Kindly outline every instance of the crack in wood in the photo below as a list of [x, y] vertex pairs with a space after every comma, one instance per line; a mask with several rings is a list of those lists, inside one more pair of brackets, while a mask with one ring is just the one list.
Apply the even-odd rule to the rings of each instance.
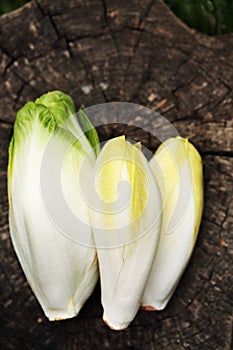
[[39, 10], [43, 17], [46, 17], [47, 14], [44, 12], [43, 8], [38, 0], [34, 0]]
[[201, 150], [201, 155], [204, 156], [216, 156], [220, 157], [233, 158], [233, 151], [226, 151], [222, 150], [221, 152], [221, 150], [217, 151], [213, 150]]
[[64, 37], [60, 32], [58, 29], [57, 25], [55, 23], [55, 21], [54, 21], [52, 16], [51, 16], [48, 12], [47, 17], [49, 20], [52, 26], [53, 27], [59, 41], [60, 40], [64, 38]]
[[17, 63], [18, 59], [19, 59], [24, 56], [21, 54], [11, 59], [9, 63], [6, 65], [2, 75], [4, 79], [6, 75], [8, 70], [15, 64], [16, 61]]
[[13, 126], [13, 122], [6, 120], [0, 118], [0, 123], [3, 124], [7, 125], [12, 127]]

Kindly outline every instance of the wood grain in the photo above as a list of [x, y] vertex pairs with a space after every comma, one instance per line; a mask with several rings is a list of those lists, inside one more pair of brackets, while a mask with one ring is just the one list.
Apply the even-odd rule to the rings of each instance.
[[[175, 17], [162, 0], [130, 0], [122, 3], [112, 0], [60, 1], [38, 0], [29, 3], [21, 9], [0, 17], [0, 243], [1, 247], [0, 274], [1, 309], [0, 316], [1, 335], [0, 340], [0, 349], [147, 349], [186, 349], [231, 350], [232, 344], [233, 280], [232, 276], [233, 260], [233, 88], [233, 35], [209, 37], [191, 30]], [[22, 105], [48, 91], [59, 88], [72, 96], [77, 106], [87, 106], [110, 101], [121, 101], [138, 103], [159, 111], [174, 125], [182, 136], [189, 137], [199, 150], [203, 158], [205, 178], [205, 207], [200, 233], [192, 259], [168, 307], [163, 312], [150, 312], [140, 311], [134, 321], [127, 330], [120, 332], [111, 331], [101, 320], [102, 313], [99, 285], [76, 319], [51, 324], [46, 320], [25, 279], [13, 250], [9, 236], [6, 169], [7, 171], [8, 147], [16, 112]], [[129, 128], [127, 136], [139, 138], [153, 151], [157, 145], [156, 140]], [[102, 140], [121, 133], [121, 128], [115, 125], [99, 129]], [[153, 119], [147, 118], [143, 123], [153, 130]], [[91, 90], [85, 94], [86, 85]]]

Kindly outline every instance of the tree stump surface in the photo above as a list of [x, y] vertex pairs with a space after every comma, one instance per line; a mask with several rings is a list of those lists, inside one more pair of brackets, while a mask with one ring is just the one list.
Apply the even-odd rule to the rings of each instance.
[[[18, 10], [0, 17], [0, 177], [0, 241], [1, 245], [0, 274], [1, 311], [0, 316], [0, 349], [142, 349], [146, 350], [159, 349], [189, 349], [232, 350], [233, 258], [233, 199], [233, 35], [209, 37], [190, 29], [174, 16], [162, 0], [130, 0], [122, 3], [111, 0], [59, 0], [55, 1], [39, 0], [30, 3]], [[26, 280], [13, 250], [9, 235], [7, 189], [7, 175], [8, 147], [16, 112], [25, 103], [50, 90], [59, 89], [73, 96], [76, 106], [89, 106], [104, 102], [117, 101], [132, 102], [147, 106], [162, 113], [177, 129], [181, 135], [189, 138], [199, 150], [203, 158], [205, 183], [205, 203], [202, 223], [194, 253], [187, 269], [172, 299], [166, 309], [160, 312], [139, 311], [129, 328], [120, 332], [111, 331], [103, 322], [99, 285], [76, 318], [54, 323], [47, 321]], [[120, 133], [120, 129], [108, 127], [100, 131], [101, 138], [108, 138]], [[147, 147], [154, 150], [156, 146], [148, 135], [140, 136], [136, 131], [132, 137], [141, 139]], [[146, 126], [153, 129], [153, 121], [149, 118], [144, 120]]]

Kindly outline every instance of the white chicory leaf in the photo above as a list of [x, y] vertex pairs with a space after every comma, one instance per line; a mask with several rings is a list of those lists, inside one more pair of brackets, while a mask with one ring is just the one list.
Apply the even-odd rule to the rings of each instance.
[[[61, 180], [64, 196], [73, 212], [82, 216], [85, 222], [89, 222], [89, 214], [87, 206], [78, 190], [78, 173], [85, 159], [85, 166], [83, 170], [90, 174], [94, 162], [91, 157], [86, 160], [88, 156], [81, 142], [75, 139], [70, 132], [57, 126], [64, 117], [64, 108], [60, 102], [59, 109], [55, 112], [54, 105], [51, 110], [41, 103], [43, 99], [28, 103], [18, 112], [14, 128], [14, 132], [10, 146], [9, 153], [8, 179], [9, 216], [11, 238], [17, 255], [29, 283], [47, 317], [51, 320], [70, 318], [76, 315], [95, 287], [98, 277], [98, 268], [91, 227], [86, 224], [85, 241], [89, 241], [91, 248], [82, 246], [63, 235], [50, 219], [42, 200], [40, 184], [40, 173], [43, 156], [49, 141], [53, 138], [54, 149], [51, 160], [59, 157], [60, 152], [64, 149], [68, 149], [61, 171]], [[53, 174], [47, 173], [50, 180]], [[54, 195], [54, 204], [57, 199]]]
[[151, 160], [150, 165], [161, 191], [163, 203], [163, 214], [161, 234], [158, 247], [142, 300], [142, 308], [148, 310], [160, 310], [165, 308], [173, 293], [187, 265], [194, 247], [200, 224], [203, 206], [203, 186], [202, 163], [200, 155], [192, 144], [186, 139], [179, 137], [169, 139], [160, 146]]
[[94, 187], [91, 191], [93, 197], [96, 190], [96, 199], [90, 212], [98, 255], [101, 283], [101, 297], [104, 310], [103, 319], [110, 328], [117, 330], [126, 328], [135, 316], [138, 310], [145, 284], [147, 280], [156, 249], [160, 230], [161, 199], [160, 193], [151, 170], [147, 161], [140, 149], [140, 144], [132, 145], [122, 136], [108, 141], [101, 151], [94, 167], [93, 175]]

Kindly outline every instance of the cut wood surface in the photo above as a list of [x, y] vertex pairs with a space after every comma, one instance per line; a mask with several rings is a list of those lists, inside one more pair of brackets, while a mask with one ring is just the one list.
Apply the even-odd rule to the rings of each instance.
[[[134, 349], [152, 350], [189, 349], [232, 350], [233, 272], [233, 50], [233, 34], [216, 37], [209, 37], [190, 29], [174, 16], [162, 0], [132, 0], [119, 2], [114, 0], [60, 1], [38, 0], [30, 3], [18, 10], [0, 17], [0, 207], [0, 290], [1, 296], [0, 309], [0, 349]], [[105, 102], [116, 101], [132, 102], [149, 107], [163, 114], [177, 129], [180, 134], [195, 144], [203, 158], [205, 182], [205, 203], [202, 223], [195, 250], [189, 265], [168, 307], [160, 312], [139, 311], [135, 319], [126, 331], [112, 332], [102, 321], [102, 311], [99, 285], [78, 316], [66, 321], [51, 323], [46, 319], [25, 278], [12, 247], [8, 226], [7, 173], [8, 146], [17, 110], [27, 102], [50, 90], [59, 89], [71, 95], [75, 101], [77, 107], [81, 105], [86, 107]], [[130, 130], [128, 137], [142, 140], [146, 147], [154, 150], [157, 144], [148, 134], [138, 134], [142, 131]], [[102, 140], [122, 133], [121, 126], [110, 126], [99, 129]], [[153, 130], [153, 118], [147, 117], [143, 122], [147, 128]]]

